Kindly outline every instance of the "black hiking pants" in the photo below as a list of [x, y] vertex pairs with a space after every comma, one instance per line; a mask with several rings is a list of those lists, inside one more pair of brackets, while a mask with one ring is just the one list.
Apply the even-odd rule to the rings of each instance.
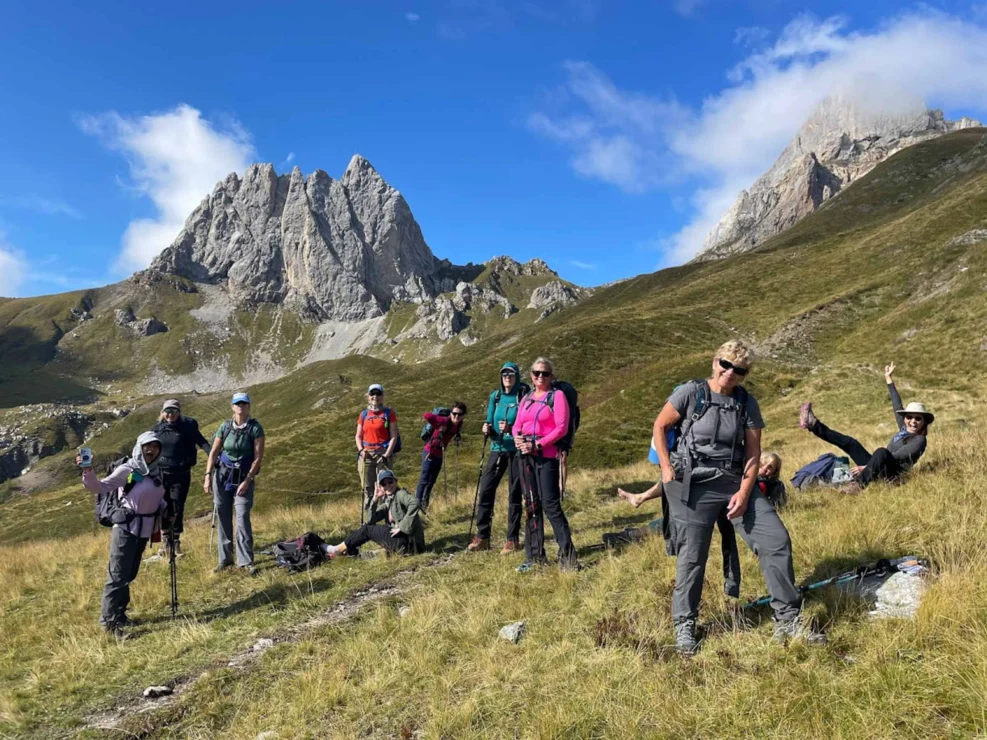
[[190, 488], [191, 474], [189, 469], [162, 470], [162, 485], [164, 489], [169, 512], [172, 518], [172, 525], [171, 530], [176, 541], [180, 539], [183, 529], [184, 511]]
[[391, 526], [378, 524], [364, 524], [344, 540], [348, 555], [358, 555], [359, 547], [371, 541], [383, 547], [390, 552], [401, 554], [405, 554], [410, 551], [408, 537], [402, 533], [395, 536], [391, 534]]
[[892, 480], [898, 477], [904, 470], [900, 464], [886, 447], [878, 448], [873, 454], [867, 451], [859, 441], [854, 438], [831, 429], [819, 420], [810, 430], [814, 435], [844, 451], [856, 465], [864, 466], [864, 469], [856, 480], [865, 486], [876, 480]]
[[526, 515], [525, 551], [527, 563], [537, 563], [546, 561], [544, 542], [544, 519], [548, 517], [559, 549], [557, 554], [561, 565], [576, 565], [577, 555], [572, 539], [569, 524], [561, 505], [561, 493], [559, 485], [559, 459], [522, 455], [519, 459], [522, 490]]
[[430, 457], [427, 451], [422, 451], [422, 464], [420, 478], [416, 491], [416, 498], [423, 509], [427, 510], [429, 505], [432, 491], [441, 471], [443, 464], [443, 457]]
[[488, 460], [481, 479], [478, 496], [477, 519], [477, 536], [482, 539], [489, 539], [491, 534], [496, 492], [506, 471], [508, 477], [507, 540], [519, 541], [520, 537], [522, 498], [519, 458], [516, 452], [492, 452]]
[[142, 556], [149, 539], [138, 537], [120, 526], [114, 526], [111, 530], [108, 576], [102, 596], [100, 624], [110, 628], [123, 623], [130, 600], [130, 583], [134, 581], [138, 573]]

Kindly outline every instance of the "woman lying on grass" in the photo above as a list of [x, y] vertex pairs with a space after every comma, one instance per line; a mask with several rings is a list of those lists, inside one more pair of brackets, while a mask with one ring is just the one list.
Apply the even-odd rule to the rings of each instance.
[[[423, 525], [420, 520], [420, 505], [418, 500], [405, 489], [399, 489], [393, 472], [385, 469], [379, 471], [374, 496], [367, 506], [366, 517], [367, 522], [338, 545], [326, 545], [326, 553], [331, 559], [341, 555], [358, 556], [360, 546], [372, 540], [390, 553], [411, 554], [423, 552], [425, 548]], [[378, 524], [384, 520], [386, 524]]]
[[858, 493], [873, 481], [882, 480], [896, 481], [915, 464], [926, 450], [928, 427], [934, 422], [935, 416], [926, 410], [923, 403], [911, 402], [905, 408], [893, 382], [894, 362], [885, 367], [885, 376], [898, 430], [887, 446], [879, 448], [872, 454], [857, 440], [827, 427], [813, 413], [812, 404], [807, 402], [801, 406], [799, 425], [816, 436], [846, 452], [855, 464], [851, 471], [855, 479], [842, 490], [847, 493]]

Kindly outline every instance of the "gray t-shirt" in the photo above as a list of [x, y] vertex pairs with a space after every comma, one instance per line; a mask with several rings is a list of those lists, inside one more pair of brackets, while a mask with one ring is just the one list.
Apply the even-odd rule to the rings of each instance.
[[[719, 461], [730, 461], [732, 452], [737, 455], [744, 445], [736, 427], [740, 417], [736, 410], [737, 401], [731, 396], [720, 394], [707, 389], [707, 409], [699, 420], [692, 425], [691, 432], [695, 449], [699, 456]], [[692, 415], [698, 396], [698, 386], [691, 381], [676, 388], [667, 400], [685, 420]], [[746, 406], [746, 429], [763, 429], [765, 425], [756, 399], [748, 392]], [[701, 461], [697, 461], [693, 470], [694, 477], [704, 478], [713, 477], [704, 471], [722, 472], [715, 468], [703, 468]], [[681, 456], [673, 451], [673, 461], [678, 470]]]

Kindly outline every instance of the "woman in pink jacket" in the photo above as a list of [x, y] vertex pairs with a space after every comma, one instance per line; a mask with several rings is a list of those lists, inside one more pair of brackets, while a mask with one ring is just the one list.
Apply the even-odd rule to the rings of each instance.
[[114, 493], [120, 497], [111, 532], [108, 577], [103, 591], [100, 622], [106, 631], [118, 637], [123, 637], [122, 628], [130, 624], [126, 612], [130, 599], [130, 583], [137, 577], [142, 555], [148, 542], [161, 528], [161, 518], [165, 508], [164, 491], [158, 466], [162, 446], [155, 432], [145, 432], [138, 437], [129, 460], [112, 471], [108, 477], [100, 479], [91, 467], [83, 469], [82, 484], [92, 493]]
[[563, 569], [578, 568], [577, 554], [572, 541], [570, 527], [561, 505], [558, 451], [555, 444], [567, 434], [569, 421], [569, 408], [564, 394], [552, 388], [553, 372], [552, 362], [540, 356], [531, 366], [533, 389], [522, 401], [514, 424], [515, 443], [520, 455], [522, 489], [526, 514], [526, 528], [525, 541], [526, 563], [519, 568], [522, 573], [534, 565], [546, 562], [544, 547], [544, 517], [549, 518], [559, 549], [559, 561]]

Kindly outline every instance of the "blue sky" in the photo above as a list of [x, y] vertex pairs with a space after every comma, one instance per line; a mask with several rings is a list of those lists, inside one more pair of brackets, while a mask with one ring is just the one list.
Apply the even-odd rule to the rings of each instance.
[[7, 3], [0, 14], [0, 295], [35, 295], [113, 282], [130, 273], [177, 233], [181, 220], [226, 172], [257, 160], [340, 176], [353, 153], [363, 154], [408, 200], [434, 253], [461, 263], [507, 254], [521, 260], [542, 256], [567, 279], [591, 286], [686, 260], [738, 191], [766, 169], [818, 101], [850, 84], [853, 93], [891, 107], [921, 102], [987, 120], [987, 4], [945, 1], [910, 5], [891, 1], [683, 0], [624, 2], [620, 0], [443, 0], [416, 2], [260, 3]]

